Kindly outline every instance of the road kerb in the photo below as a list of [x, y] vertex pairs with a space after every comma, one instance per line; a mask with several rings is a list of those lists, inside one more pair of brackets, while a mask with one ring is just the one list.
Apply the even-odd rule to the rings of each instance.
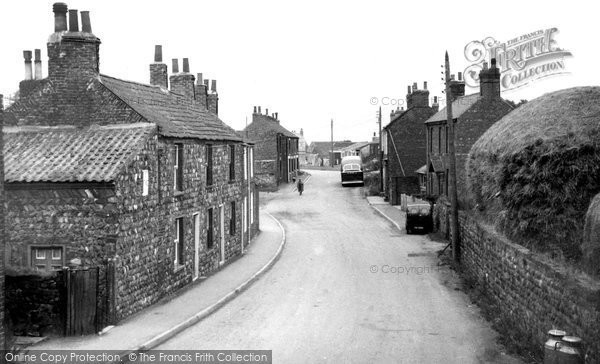
[[382, 216], [392, 223], [392, 224], [396, 226], [396, 228], [402, 232], [404, 231], [404, 229], [400, 227], [400, 225], [382, 211], [378, 209], [375, 205], [371, 205], [372, 208], [376, 211]]
[[130, 355], [147, 351], [163, 343], [190, 327], [212, 314], [229, 302], [248, 288], [274, 265], [280, 257], [286, 242], [286, 238], [285, 231], [281, 223], [267, 211], [263, 210], [270, 218], [277, 223], [282, 233], [282, 238], [279, 246], [276, 252], [270, 260], [258, 271], [254, 275], [227, 294], [214, 304], [202, 310], [186, 320], [179, 324], [147, 341], [141, 345], [133, 349], [127, 350], [118, 354], [122, 359], [119, 363], [126, 363], [130, 362]]

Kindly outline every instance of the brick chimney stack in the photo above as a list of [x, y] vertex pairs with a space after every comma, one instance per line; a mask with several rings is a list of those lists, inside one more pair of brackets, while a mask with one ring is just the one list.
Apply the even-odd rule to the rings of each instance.
[[163, 62], [162, 45], [155, 45], [154, 63], [151, 63], [149, 67], [150, 69], [150, 84], [153, 85], [159, 86], [165, 89], [168, 89], [168, 74], [167, 65]]
[[189, 62], [188, 58], [183, 58], [183, 68], [182, 72], [179, 72], [178, 63], [178, 59], [173, 59], [173, 74], [169, 78], [172, 92], [180, 94], [190, 99], [195, 99], [195, 90], [194, 86], [195, 80], [195, 76], [189, 72]]
[[218, 100], [217, 85], [217, 81], [213, 79], [211, 83], [211, 88], [209, 93], [208, 94], [207, 99], [207, 103], [208, 111], [217, 115], [218, 115]]
[[500, 98], [500, 94], [501, 90], [500, 85], [500, 71], [496, 65], [496, 59], [492, 57], [491, 62], [491, 66], [488, 70], [487, 63], [484, 62], [484, 69], [481, 70], [479, 74], [480, 84], [480, 95], [485, 98]]
[[196, 85], [195, 96], [197, 101], [201, 104], [203, 108], [207, 110], [207, 87], [204, 83], [203, 76], [203, 74], [198, 72], [196, 80]]
[[462, 78], [462, 73], [458, 72], [458, 80], [454, 80], [454, 75], [451, 75], [450, 86], [450, 95], [446, 95], [451, 99], [446, 101], [453, 101], [457, 99], [459, 97], [461, 97], [465, 95], [465, 83], [463, 79]]
[[[68, 11], [67, 5], [63, 3], [54, 3], [53, 8], [55, 19], [55, 32], [51, 34], [48, 40], [48, 79], [56, 81], [59, 86], [67, 86], [67, 80], [79, 80], [87, 82], [87, 78], [99, 75], [99, 47], [101, 42], [95, 35], [91, 33], [91, 23], [89, 17], [89, 12], [82, 12], [83, 30], [79, 31], [78, 11], [73, 9]], [[67, 10], [69, 14], [69, 28], [67, 31]]]
[[429, 92], [427, 89], [427, 82], [424, 82], [424, 90], [419, 90], [415, 81], [412, 88], [412, 93], [407, 94], [406, 98], [407, 102], [407, 109], [414, 107], [429, 107]]
[[432, 107], [432, 108], [435, 112], [439, 111], [439, 107], [438, 98], [437, 96], [434, 96]]

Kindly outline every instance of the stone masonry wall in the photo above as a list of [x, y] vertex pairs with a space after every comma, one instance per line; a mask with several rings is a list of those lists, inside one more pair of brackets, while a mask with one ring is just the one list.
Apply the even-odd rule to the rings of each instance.
[[[161, 139], [156, 146], [160, 163], [153, 156], [152, 146], [148, 147], [147, 153], [141, 153], [117, 184], [117, 196], [122, 200], [121, 229], [119, 235], [119, 260], [117, 264], [117, 298], [116, 309], [119, 319], [136, 312], [193, 281], [195, 264], [194, 215], [198, 213], [200, 224], [200, 242], [199, 265], [200, 276], [206, 276], [219, 269], [221, 260], [227, 262], [241, 253], [243, 193], [243, 150], [241, 144], [236, 144], [235, 181], [229, 181], [229, 144], [214, 144], [213, 149], [213, 186], [206, 186], [206, 143], [191, 140]], [[174, 151], [176, 142], [184, 144], [184, 170], [183, 191], [174, 191]], [[175, 267], [175, 221], [182, 217], [184, 226], [184, 263]], [[213, 208], [213, 248], [207, 249], [208, 208]], [[149, 196], [142, 196], [142, 186], [141, 177], [143, 169], [149, 169]], [[225, 257], [221, 258], [220, 205], [224, 210], [224, 225]], [[231, 201], [236, 203], [235, 234], [230, 233]]]
[[[494, 306], [494, 314], [498, 320], [497, 329], [506, 337], [513, 340], [519, 346], [527, 345], [528, 349], [542, 355], [543, 344], [547, 338], [547, 331], [551, 329], [562, 329], [568, 333], [583, 338], [588, 363], [597, 363], [600, 358], [600, 281], [578, 273], [573, 269], [551, 261], [519, 245], [515, 244], [479, 221], [470, 213], [460, 211], [459, 215], [461, 251], [461, 266], [466, 278], [475, 283], [477, 287]], [[450, 212], [446, 205], [437, 203], [435, 208], [440, 222], [445, 220], [444, 215]], [[440, 232], [447, 228], [446, 224], [440, 224]]]

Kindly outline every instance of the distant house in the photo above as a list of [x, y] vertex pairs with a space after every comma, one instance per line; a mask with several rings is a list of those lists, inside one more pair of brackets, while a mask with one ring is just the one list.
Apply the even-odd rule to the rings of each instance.
[[346, 147], [340, 149], [342, 158], [348, 156], [360, 156], [361, 151], [364, 147], [369, 145], [369, 142], [364, 141], [366, 142], [360, 142], [354, 143]]
[[308, 148], [308, 152], [317, 155], [317, 159], [321, 162], [318, 164], [324, 164], [329, 165], [331, 159], [333, 159], [335, 165], [339, 165], [341, 161], [342, 149], [351, 145], [355, 143], [346, 139], [345, 141], [333, 141], [333, 155], [332, 152], [332, 142], [311, 142]]
[[307, 147], [308, 147], [306, 140], [304, 137], [304, 133], [302, 128], [301, 128], [299, 133], [293, 132], [298, 138], [298, 160], [299, 166], [307, 165], [308, 163]]
[[421, 188], [418, 170], [426, 163], [426, 130], [423, 123], [437, 111], [438, 107], [436, 101], [430, 108], [429, 103], [429, 92], [425, 81], [423, 90], [418, 89], [415, 82], [412, 87], [408, 86], [408, 94], [406, 95], [407, 109], [394, 112], [390, 115], [390, 123], [383, 128], [383, 135], [386, 140], [386, 153], [387, 159], [384, 165], [384, 189], [392, 205], [400, 204], [400, 194], [415, 195], [425, 192]]
[[258, 196], [252, 178], [252, 145], [244, 142], [235, 132], [218, 118], [218, 97], [214, 80], [210, 91], [200, 77], [190, 74], [188, 60], [184, 59], [183, 72], [179, 72], [177, 59], [173, 61], [173, 74], [168, 77], [166, 64], [162, 63], [162, 48], [157, 45], [154, 62], [150, 66], [151, 86], [99, 74], [99, 40], [91, 31], [89, 16], [82, 16], [82, 27], [80, 32], [77, 10], [69, 11], [70, 29], [67, 30], [67, 5], [55, 3], [55, 31], [48, 40], [48, 78], [34, 77], [26, 56], [26, 79], [20, 84], [20, 98], [5, 111], [4, 146], [7, 237], [7, 262], [12, 265], [50, 271], [65, 266], [99, 267], [98, 304], [98, 320], [104, 325], [117, 322], [197, 279], [209, 274], [243, 253], [251, 238], [258, 230]]
[[[496, 65], [495, 59], [492, 59], [491, 66], [488, 70], [486, 62], [480, 73], [480, 92], [464, 96], [465, 84], [459, 75], [459, 79], [451, 81], [452, 111], [455, 124], [455, 139], [457, 183], [459, 197], [464, 194], [466, 183], [465, 165], [469, 151], [477, 139], [493, 124], [511, 111], [513, 106], [500, 97], [500, 72]], [[426, 121], [427, 183], [426, 189], [428, 195], [447, 195], [448, 189], [449, 162], [448, 155], [448, 133], [446, 107], [433, 115]]]
[[277, 113], [269, 115], [267, 110], [263, 115], [260, 106], [254, 107], [254, 111], [252, 117], [252, 123], [247, 126], [244, 130], [249, 140], [252, 140], [255, 144], [255, 150], [254, 154], [256, 169], [256, 178], [258, 189], [272, 191], [277, 189], [280, 183], [288, 183], [292, 181], [296, 172], [299, 167], [299, 160], [298, 147], [299, 137], [285, 128], [281, 125]]

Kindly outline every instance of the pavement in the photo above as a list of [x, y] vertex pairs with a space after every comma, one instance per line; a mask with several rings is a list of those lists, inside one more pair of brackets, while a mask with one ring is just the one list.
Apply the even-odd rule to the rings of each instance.
[[253, 240], [245, 252], [245, 254], [206, 279], [196, 282], [166, 302], [159, 302], [124, 320], [102, 335], [90, 335], [79, 337], [70, 337], [52, 338], [29, 347], [25, 350], [115, 350], [125, 355], [131, 352], [139, 352], [151, 349], [175, 336], [218, 310], [245, 290], [273, 266], [280, 256], [286, 241], [285, 231], [279, 221], [262, 208], [259, 213], [260, 217], [260, 232]]

